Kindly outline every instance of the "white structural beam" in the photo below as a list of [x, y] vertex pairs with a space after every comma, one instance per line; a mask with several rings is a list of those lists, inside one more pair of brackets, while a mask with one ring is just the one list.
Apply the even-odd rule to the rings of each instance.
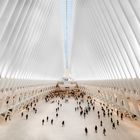
[[140, 74], [140, 49], [139, 44], [140, 36], [139, 38], [140, 30], [140, 15], [138, 11], [140, 4], [138, 0], [133, 1], [131, 0], [113, 0], [115, 1], [109, 0], [86, 0], [88, 1], [80, 0], [76, 0], [73, 3], [73, 31], [72, 38], [71, 68], [71, 74], [74, 79], [81, 80], [91, 80], [91, 83], [95, 83], [97, 85], [104, 85], [112, 87], [125, 88], [133, 90], [134, 89], [138, 89], [140, 85], [140, 80], [139, 82]]
[[64, 72], [64, 43], [63, 45], [64, 38], [62, 26], [61, 4], [61, 0], [4, 0], [6, 1], [0, 0], [0, 31], [1, 29], [0, 36], [0, 49], [1, 47], [0, 56], [0, 78], [1, 76], [0, 84], [0, 88], [9, 88], [17, 86], [21, 86], [30, 84], [30, 80], [31, 81], [57, 80], [61, 78]]

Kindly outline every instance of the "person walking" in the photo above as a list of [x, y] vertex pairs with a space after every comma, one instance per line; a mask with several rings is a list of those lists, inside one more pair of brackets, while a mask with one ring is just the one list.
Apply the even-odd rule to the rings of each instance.
[[23, 111], [21, 114], [21, 117], [23, 117]]
[[97, 134], [97, 129], [98, 129], [97, 125], [95, 125], [95, 131]]
[[86, 113], [84, 111], [84, 119], [86, 117]]
[[53, 126], [53, 119], [51, 119], [51, 123]]
[[45, 122], [43, 118], [42, 120], [42, 125], [44, 125], [44, 121]]
[[49, 118], [47, 115], [47, 118], [46, 119], [48, 123]]
[[66, 124], [64, 123], [66, 122], [62, 121], [62, 127]]
[[100, 125], [102, 128], [102, 121], [100, 121]]
[[85, 127], [85, 132], [87, 136], [88, 131], [87, 127]]
[[113, 123], [113, 121], [112, 116], [110, 120], [111, 120], [111, 123]]
[[117, 120], [117, 125], [119, 125], [119, 120]]
[[28, 114], [26, 114], [26, 120], [28, 120]]
[[58, 117], [58, 113], [56, 113], [56, 117]]
[[112, 125], [112, 129], [116, 129], [115, 124], [113, 121]]
[[121, 113], [121, 120], [123, 120], [123, 113]]
[[98, 119], [100, 119], [100, 115], [98, 113]]
[[106, 136], [106, 129], [104, 127], [103, 132], [104, 136]]

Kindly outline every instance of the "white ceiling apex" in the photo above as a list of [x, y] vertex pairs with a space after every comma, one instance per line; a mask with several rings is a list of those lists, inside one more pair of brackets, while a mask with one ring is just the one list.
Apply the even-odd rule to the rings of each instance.
[[17, 86], [20, 87], [26, 85], [30, 85], [39, 83], [43, 83], [47, 80], [60, 80], [64, 79], [70, 81], [76, 80], [79, 81], [84, 81], [89, 84], [98, 86], [111, 88], [115, 87], [114, 90], [118, 92], [127, 92], [123, 89], [135, 90], [139, 89], [140, 77], [140, 23], [139, 25], [140, 14], [139, 10], [140, 4], [139, 0], [71, 0], [1, 0], [0, 9], [0, 79], [0, 89], [5, 88], [9, 88]]

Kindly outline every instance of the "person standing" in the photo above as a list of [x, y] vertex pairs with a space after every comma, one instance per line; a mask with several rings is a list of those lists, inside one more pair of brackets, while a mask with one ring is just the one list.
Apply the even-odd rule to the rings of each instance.
[[100, 119], [100, 114], [98, 114], [98, 119]]
[[121, 120], [123, 120], [123, 113], [121, 113]]
[[117, 120], [117, 125], [119, 125], [119, 120]]
[[86, 117], [86, 113], [84, 111], [84, 119]]
[[102, 128], [102, 121], [100, 121], [100, 125]]
[[117, 116], [119, 116], [119, 111], [117, 109]]
[[47, 118], [46, 119], [48, 123], [49, 118], [47, 115]]
[[98, 129], [97, 125], [95, 125], [95, 131], [97, 134], [97, 129]]
[[21, 114], [21, 117], [23, 117], [23, 111]]
[[28, 114], [26, 114], [26, 121], [28, 118]]
[[104, 127], [103, 132], [104, 136], [106, 136], [106, 129]]
[[116, 129], [115, 124], [113, 121], [112, 128], [112, 129]]
[[51, 119], [51, 123], [53, 126], [53, 119]]
[[66, 122], [62, 121], [62, 127], [66, 124], [64, 123]]
[[111, 123], [113, 123], [113, 121], [112, 116], [110, 120], [111, 120]]
[[44, 125], [44, 119], [42, 119], [42, 125]]
[[87, 127], [85, 127], [85, 132], [87, 136], [88, 131]]
[[58, 113], [56, 113], [56, 117], [58, 117]]

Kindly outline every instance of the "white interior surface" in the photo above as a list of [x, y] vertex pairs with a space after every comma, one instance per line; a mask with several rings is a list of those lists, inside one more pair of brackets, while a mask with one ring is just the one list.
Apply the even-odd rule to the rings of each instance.
[[[110, 118], [106, 117], [105, 119], [101, 114], [101, 118], [103, 121], [103, 126], [106, 128], [107, 132], [105, 137], [102, 133], [102, 127], [100, 127], [100, 122], [98, 118], [97, 117], [97, 111], [100, 110], [98, 105], [96, 105], [96, 107], [95, 111], [91, 111], [85, 120], [84, 118], [80, 116], [79, 111], [75, 111], [75, 107], [77, 106], [76, 102], [72, 99], [70, 99], [68, 104], [63, 101], [60, 102], [64, 105], [60, 108], [58, 118], [55, 117], [55, 110], [57, 106], [58, 106], [56, 102], [54, 103], [50, 103], [52, 102], [45, 103], [45, 101], [39, 103], [38, 108], [38, 112], [36, 115], [31, 111], [29, 114], [29, 119], [25, 121], [25, 118], [21, 118], [20, 115], [19, 115], [11, 121], [7, 123], [4, 123], [0, 125], [0, 140], [54, 140], [94, 140], [92, 139], [101, 140], [120, 140], [124, 139], [129, 140], [139, 140], [140, 138], [140, 126], [136, 125], [132, 122], [129, 120], [124, 119], [122, 122], [120, 119], [120, 126], [117, 126], [117, 130], [113, 130], [110, 122]], [[53, 118], [54, 119], [54, 123], [52, 126], [50, 123], [50, 119], [48, 123], [46, 121], [46, 116], [49, 116], [49, 119]], [[97, 135], [94, 131], [94, 129], [95, 125], [97, 125], [99, 129]], [[88, 129], [88, 134], [86, 137], [84, 130], [85, 127], [89, 128]], [[66, 125], [62, 128], [61, 123], [64, 119]], [[42, 119], [45, 119], [45, 123], [43, 127], [41, 123]], [[85, 107], [85, 103], [81, 105]], [[116, 118], [116, 116], [114, 116], [114, 121]]]

